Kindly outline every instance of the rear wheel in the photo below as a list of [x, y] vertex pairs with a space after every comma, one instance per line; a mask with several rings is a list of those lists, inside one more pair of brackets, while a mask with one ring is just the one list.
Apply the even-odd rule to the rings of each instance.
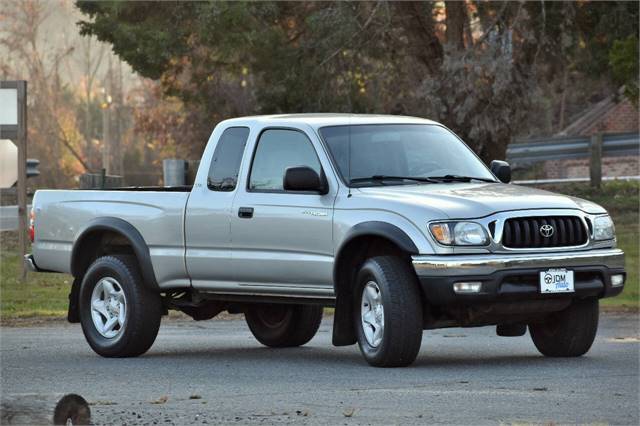
[[422, 305], [417, 280], [414, 273], [402, 259], [394, 256], [379, 256], [370, 259], [365, 262], [358, 273], [354, 311], [354, 319], [359, 347], [364, 357], [369, 364], [380, 367], [396, 367], [410, 365], [416, 358], [421, 345], [422, 333]]
[[598, 326], [599, 308], [599, 303], [597, 299], [586, 299], [584, 300], [576, 300], [567, 308], [546, 318], [543, 322], [529, 324], [529, 328], [532, 339], [539, 352], [548, 357], [578, 357], [588, 352], [595, 338]]
[[146, 352], [154, 342], [160, 326], [162, 307], [160, 295], [150, 290], [143, 284], [135, 258], [131, 256], [103, 256], [94, 261], [87, 271], [80, 287], [80, 320], [85, 338], [93, 350], [100, 355], [107, 357], [126, 357], [137, 356]]
[[245, 313], [245, 318], [250, 330], [256, 339], [265, 346], [274, 347], [292, 347], [304, 345], [314, 337], [320, 325], [323, 311], [322, 306], [314, 305], [270, 304], [257, 304], [250, 307]]

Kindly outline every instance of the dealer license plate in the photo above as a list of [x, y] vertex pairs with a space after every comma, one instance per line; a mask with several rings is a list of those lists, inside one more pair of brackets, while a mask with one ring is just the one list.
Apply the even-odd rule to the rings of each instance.
[[574, 292], [574, 272], [563, 269], [551, 269], [540, 272], [540, 289], [541, 293], [567, 293]]

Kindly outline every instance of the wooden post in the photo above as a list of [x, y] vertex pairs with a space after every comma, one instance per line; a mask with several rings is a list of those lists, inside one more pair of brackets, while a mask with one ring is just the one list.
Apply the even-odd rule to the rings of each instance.
[[[27, 194], [26, 187], [27, 139], [27, 81], [17, 81], [18, 119], [17, 139], [18, 153], [18, 170], [17, 193], [18, 209], [19, 231], [19, 247], [22, 258], [27, 252]], [[27, 270], [24, 263], [20, 258], [21, 272], [21, 280], [26, 281]]]
[[109, 105], [106, 101], [103, 105], [102, 115], [103, 123], [103, 143], [102, 152], [103, 158], [102, 165], [102, 169], [106, 170], [106, 174], [109, 174], [111, 171], [111, 149], [110, 120], [110, 116]]
[[596, 188], [600, 188], [602, 179], [602, 152], [603, 134], [600, 132], [591, 136], [590, 145], [590, 182], [592, 187]]

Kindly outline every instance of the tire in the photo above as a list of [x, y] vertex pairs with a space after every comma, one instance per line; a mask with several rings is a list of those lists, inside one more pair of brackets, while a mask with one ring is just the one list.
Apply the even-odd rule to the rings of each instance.
[[267, 347], [294, 347], [304, 345], [314, 337], [318, 330], [322, 319], [323, 310], [322, 306], [316, 305], [270, 304], [257, 304], [251, 306], [245, 313], [245, 318], [251, 332], [258, 341]]
[[363, 356], [370, 365], [378, 367], [401, 367], [411, 365], [419, 353], [422, 337], [423, 311], [420, 293], [416, 276], [407, 263], [395, 256], [379, 256], [366, 260], [357, 275], [354, 297], [354, 321], [358, 343]]
[[[114, 255], [97, 258], [86, 272], [81, 285], [79, 298], [80, 320], [83, 332], [88, 343], [97, 354], [106, 357], [134, 357], [145, 353], [154, 343], [161, 322], [162, 306], [160, 295], [147, 288], [142, 281], [135, 257], [131, 256]], [[102, 327], [100, 332], [98, 325], [107, 326], [109, 318], [117, 323], [107, 331], [108, 327]], [[92, 298], [98, 308], [92, 307]]]
[[599, 307], [598, 299], [574, 300], [571, 305], [562, 311], [551, 315], [542, 322], [529, 324], [529, 330], [534, 344], [541, 354], [550, 357], [577, 357], [587, 353], [594, 341], [598, 327]]

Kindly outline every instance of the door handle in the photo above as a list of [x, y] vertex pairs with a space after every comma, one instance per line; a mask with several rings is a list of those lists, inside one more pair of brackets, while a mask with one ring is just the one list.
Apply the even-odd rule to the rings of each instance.
[[254, 209], [251, 207], [240, 207], [238, 211], [238, 217], [241, 218], [252, 218], [253, 216]]

